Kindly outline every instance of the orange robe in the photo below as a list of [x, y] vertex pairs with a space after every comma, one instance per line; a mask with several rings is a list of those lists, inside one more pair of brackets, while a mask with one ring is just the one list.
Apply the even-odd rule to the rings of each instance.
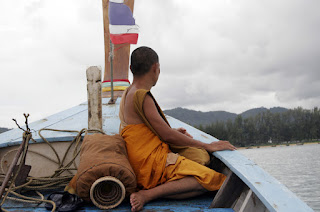
[[[180, 179], [187, 176], [192, 176], [206, 189], [210, 191], [217, 190], [220, 188], [225, 179], [225, 175], [222, 174], [188, 159], [182, 156], [178, 156], [175, 163], [167, 163], [167, 159], [168, 153], [171, 153], [169, 146], [160, 139], [145, 123], [133, 125], [126, 125], [123, 119], [123, 109], [127, 90], [122, 97], [122, 101], [120, 107], [120, 117], [122, 126], [120, 126], [121, 136], [125, 139], [128, 154], [128, 158], [137, 178], [138, 189], [148, 189], [156, 187], [158, 185], [168, 182]], [[135, 94], [134, 101], [140, 99], [140, 103], [135, 102], [135, 105], [141, 105], [142, 102], [140, 97], [144, 98], [147, 92], [151, 95], [150, 91], [142, 90], [138, 90]], [[156, 102], [155, 103], [158, 108], [159, 108]], [[139, 110], [140, 113], [144, 111]]]

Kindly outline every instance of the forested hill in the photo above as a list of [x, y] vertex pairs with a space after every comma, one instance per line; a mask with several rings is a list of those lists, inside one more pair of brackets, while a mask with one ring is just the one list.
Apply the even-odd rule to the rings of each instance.
[[[253, 117], [259, 114], [269, 111], [272, 113], [279, 113], [286, 112], [288, 109], [280, 107], [275, 107], [268, 109], [263, 107], [259, 108], [256, 108], [248, 110], [240, 114], [232, 113], [224, 111], [216, 111], [204, 112], [186, 109], [184, 108], [179, 107], [174, 109], [168, 110], [164, 110], [164, 113], [177, 119], [193, 126], [201, 126], [199, 125], [205, 126], [209, 125], [218, 121], [222, 121], [225, 122], [229, 120], [230, 120], [234, 121], [237, 116], [241, 114], [242, 118], [246, 118]], [[10, 130], [9, 128], [0, 127], [0, 133]]]
[[219, 121], [224, 121], [230, 119], [232, 120], [236, 118], [237, 114], [223, 111], [219, 111], [205, 112], [197, 111], [186, 109], [180, 107], [170, 110], [165, 110], [164, 112], [165, 114], [173, 117], [179, 120], [194, 126], [204, 125], [208, 125], [214, 122]]
[[232, 113], [224, 111], [215, 111], [205, 112], [197, 111], [186, 109], [180, 107], [173, 109], [169, 110], [165, 110], [164, 113], [175, 118], [180, 120], [193, 126], [198, 126], [202, 125], [203, 126], [209, 125], [218, 121], [222, 121], [225, 122], [228, 120], [232, 120], [232, 121], [239, 115], [240, 115], [244, 118], [254, 117], [255, 116], [262, 113], [269, 111], [272, 113], [282, 113], [287, 111], [288, 109], [280, 107], [276, 107], [268, 109], [263, 107], [259, 108], [256, 108], [248, 110], [240, 114]]
[[300, 107], [293, 109], [287, 109], [278, 107], [269, 109], [261, 108], [252, 109], [244, 112], [238, 115], [220, 111], [214, 112], [206, 112], [206, 113], [179, 108], [165, 112], [165, 113], [190, 124], [211, 135], [219, 139], [228, 141], [237, 146], [261, 145], [266, 143], [271, 140], [273, 143], [280, 143], [312, 141], [320, 141], [320, 109], [316, 107], [310, 110], [304, 109]]
[[5, 128], [0, 127], [0, 133], [6, 132], [7, 131], [11, 129]]

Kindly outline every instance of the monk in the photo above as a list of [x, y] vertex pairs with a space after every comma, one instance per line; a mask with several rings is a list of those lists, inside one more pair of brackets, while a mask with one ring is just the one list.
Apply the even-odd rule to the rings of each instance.
[[183, 128], [175, 129], [171, 128], [164, 115], [150, 91], [151, 88], [156, 85], [160, 72], [160, 66], [157, 53], [149, 47], [140, 47], [133, 51], [131, 58], [131, 62], [130, 69], [133, 74], [133, 80], [132, 84], [123, 94], [120, 106], [120, 135], [125, 139], [129, 160], [137, 178], [138, 191], [130, 195], [131, 211], [140, 211], [147, 202], [159, 198], [169, 198], [180, 199], [193, 197], [209, 191], [219, 190], [226, 177], [224, 175], [177, 154], [171, 152], [169, 145], [187, 146], [192, 147], [202, 148], [211, 153], [215, 151], [226, 150], [235, 150], [235, 147], [227, 141], [219, 141], [208, 144], [196, 140]]

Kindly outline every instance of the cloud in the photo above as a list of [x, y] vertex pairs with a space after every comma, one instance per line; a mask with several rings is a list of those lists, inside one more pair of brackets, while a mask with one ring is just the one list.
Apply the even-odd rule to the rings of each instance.
[[[299, 106], [310, 108], [320, 105], [320, 74], [319, 70], [320, 62], [318, 58], [320, 54], [320, 15], [318, 11], [320, 2], [315, 0], [268, 0], [254, 1], [242, 0], [232, 1], [204, 0], [200, 2], [177, 0], [140, 0], [135, 2], [134, 16], [140, 28], [138, 45], [132, 45], [131, 50], [143, 45], [153, 47], [160, 54], [161, 74], [157, 85], [152, 91], [161, 106], [165, 109], [181, 107], [205, 111], [214, 110], [223, 110], [239, 113], [254, 107], [268, 107], [281, 106], [291, 108]], [[104, 68], [104, 45], [101, 0], [73, 0], [67, 1], [31, 0], [26, 2], [1, 1], [0, 6], [0, 56], [1, 72], [0, 126], [13, 126], [10, 118], [19, 116], [24, 112], [29, 112], [34, 121], [86, 101], [86, 84], [85, 71], [88, 66], [97, 65]]]
[[[257, 2], [241, 1], [203, 1], [198, 4], [187, 2], [177, 1], [175, 13], [169, 15], [171, 22], [166, 18], [157, 20], [155, 31], [164, 30], [158, 40], [153, 39], [150, 45], [159, 50], [162, 74], [167, 76], [164, 81], [161, 77], [159, 84], [154, 92], [159, 95], [164, 107], [169, 108], [183, 106], [190, 108], [201, 108], [205, 110], [231, 110], [239, 112], [252, 106], [283, 106], [291, 108], [301, 105], [309, 109], [320, 104], [319, 97], [317, 90], [319, 90], [319, 62], [317, 58], [319, 54], [319, 31], [318, 27], [320, 19], [316, 9], [319, 3], [315, 1], [297, 1], [261, 1]], [[160, 7], [147, 7], [155, 14], [159, 13]], [[306, 17], [305, 11], [312, 13]], [[180, 79], [184, 84], [178, 83]], [[161, 86], [161, 82], [166, 84]]]

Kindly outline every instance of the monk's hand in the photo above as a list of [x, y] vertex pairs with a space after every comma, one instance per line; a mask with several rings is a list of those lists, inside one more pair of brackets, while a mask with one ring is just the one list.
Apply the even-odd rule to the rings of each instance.
[[177, 128], [176, 130], [181, 133], [189, 137], [193, 138], [193, 136], [192, 136], [188, 133], [186, 129], [181, 127], [182, 128]]
[[221, 141], [213, 142], [209, 144], [208, 145], [206, 149], [208, 150], [206, 151], [212, 152], [224, 150], [236, 150], [236, 146], [235, 148], [229, 141], [225, 141], [219, 140]]

